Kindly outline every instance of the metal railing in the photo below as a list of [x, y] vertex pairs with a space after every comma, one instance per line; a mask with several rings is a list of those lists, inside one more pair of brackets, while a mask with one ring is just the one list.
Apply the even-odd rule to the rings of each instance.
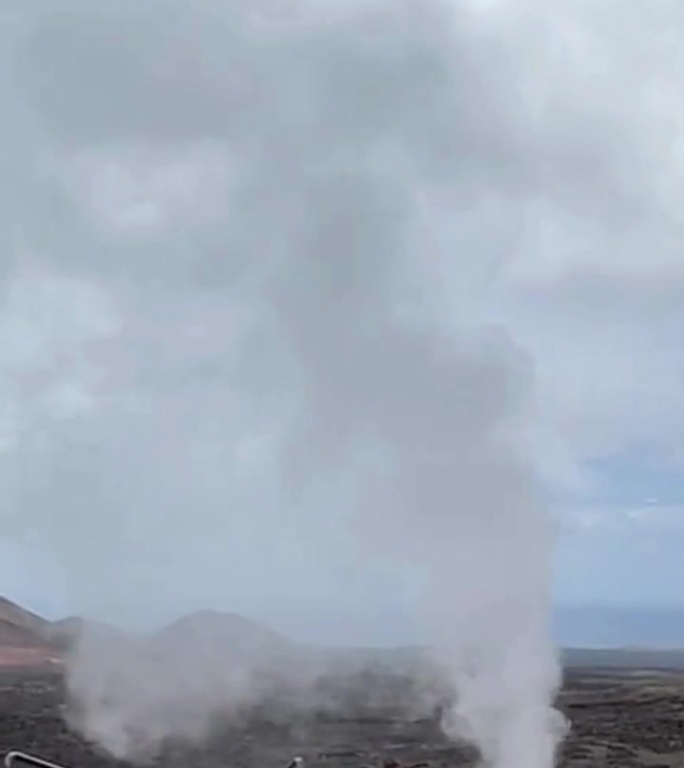
[[5, 768], [22, 768], [22, 766], [33, 766], [36, 768], [65, 768], [65, 767], [38, 757], [20, 751], [12, 750], [6, 754], [4, 761]]
[[[15, 750], [12, 750], [6, 754], [4, 761], [5, 768], [25, 768], [28, 766], [35, 768], [64, 768], [66, 767], [58, 764], [30, 754]], [[296, 757], [287, 764], [286, 768], [303, 768], [304, 762], [301, 757]]]

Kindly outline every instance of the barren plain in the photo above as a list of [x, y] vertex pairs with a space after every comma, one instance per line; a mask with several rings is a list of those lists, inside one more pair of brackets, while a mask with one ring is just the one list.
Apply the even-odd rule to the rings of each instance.
[[[444, 768], [477, 764], [477, 754], [466, 744], [453, 744], [444, 738], [434, 718], [402, 718], [388, 712], [328, 712], [320, 710], [304, 718], [282, 712], [275, 718], [260, 712], [247, 713], [240, 722], [218, 723], [213, 736], [203, 746], [171, 745], [154, 761], [162, 768], [284, 768], [296, 754], [311, 768], [375, 768], [393, 764], [407, 767]], [[684, 673], [664, 672], [569, 670], [558, 703], [572, 722], [572, 730], [558, 756], [560, 765], [574, 768], [596, 766], [659, 768], [684, 766]], [[0, 676], [0, 750], [20, 749], [75, 768], [111, 768], [122, 765], [90, 746], [65, 726], [61, 714], [64, 703], [63, 683], [59, 673], [26, 670], [4, 671]]]

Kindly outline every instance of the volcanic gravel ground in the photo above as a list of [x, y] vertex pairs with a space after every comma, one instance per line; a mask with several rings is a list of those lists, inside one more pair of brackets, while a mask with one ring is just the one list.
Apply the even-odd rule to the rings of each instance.
[[569, 674], [558, 704], [573, 723], [572, 731], [561, 752], [561, 764], [572, 766], [616, 765], [622, 768], [684, 766], [684, 673], [630, 672], [619, 674], [613, 672], [604, 674]]
[[[448, 744], [431, 719], [413, 720], [373, 714], [319, 712], [308, 719], [271, 719], [254, 714], [238, 726], [222, 727], [210, 743], [201, 748], [175, 747], [159, 758], [156, 765], [173, 768], [284, 768], [294, 755], [301, 755], [310, 768], [374, 768], [394, 759], [403, 767], [445, 768], [477, 763], [477, 756], [469, 746]], [[558, 704], [573, 722], [572, 731], [559, 754], [560, 765], [575, 768], [588, 766], [655, 767], [684, 766], [684, 675], [635, 673], [616, 674], [570, 673]], [[20, 749], [75, 768], [112, 768], [122, 765], [99, 753], [66, 728], [61, 717], [63, 691], [59, 675], [28, 673], [0, 674], [0, 701], [3, 711], [0, 721], [0, 749]]]

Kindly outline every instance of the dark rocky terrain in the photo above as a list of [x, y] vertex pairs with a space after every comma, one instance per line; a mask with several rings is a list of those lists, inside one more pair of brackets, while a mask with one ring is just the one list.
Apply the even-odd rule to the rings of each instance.
[[562, 751], [561, 763], [570, 766], [614, 765], [622, 768], [684, 766], [684, 673], [673, 671], [640, 671], [632, 670], [599, 672], [593, 671], [569, 671], [566, 675], [566, 684], [558, 702], [573, 724], [572, 732]]
[[[402, 766], [442, 767], [475, 764], [478, 756], [466, 745], [452, 745], [445, 740], [434, 720], [399, 716], [382, 707], [372, 712], [349, 710], [319, 711], [307, 717], [261, 712], [246, 713], [240, 723], [218, 724], [213, 737], [201, 748], [172, 745], [155, 762], [166, 768], [252, 768], [284, 768], [293, 756], [301, 755], [309, 766], [320, 768], [372, 768], [394, 759]], [[573, 722], [572, 732], [559, 754], [560, 765], [571, 767], [608, 766], [656, 768], [660, 766], [684, 766], [684, 673], [569, 671], [558, 704]], [[75, 768], [82, 765], [92, 768], [116, 768], [117, 762], [99, 753], [66, 728], [62, 719], [63, 692], [60, 674], [23, 671], [5, 672], [0, 677], [0, 750], [21, 749]]]

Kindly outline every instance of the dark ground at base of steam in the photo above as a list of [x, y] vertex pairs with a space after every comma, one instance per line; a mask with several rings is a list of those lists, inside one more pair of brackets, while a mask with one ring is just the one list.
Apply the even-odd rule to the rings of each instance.
[[[377, 712], [372, 715], [350, 711], [336, 714], [321, 712], [305, 720], [273, 722], [256, 716], [239, 726], [223, 730], [203, 748], [182, 748], [164, 756], [156, 765], [173, 768], [284, 768], [294, 755], [302, 755], [310, 768], [373, 768], [392, 758], [405, 767], [422, 764], [429, 768], [443, 768], [476, 764], [478, 756], [466, 745], [449, 744], [432, 721], [390, 717]], [[573, 730], [560, 752], [559, 763], [570, 768], [594, 766], [647, 767], [684, 766], [684, 673], [568, 672], [558, 705], [573, 721]], [[3, 753], [14, 747], [75, 768], [118, 768], [122, 765], [96, 752], [65, 727], [60, 713], [64, 698], [59, 675], [22, 673], [0, 673], [0, 748]]]

